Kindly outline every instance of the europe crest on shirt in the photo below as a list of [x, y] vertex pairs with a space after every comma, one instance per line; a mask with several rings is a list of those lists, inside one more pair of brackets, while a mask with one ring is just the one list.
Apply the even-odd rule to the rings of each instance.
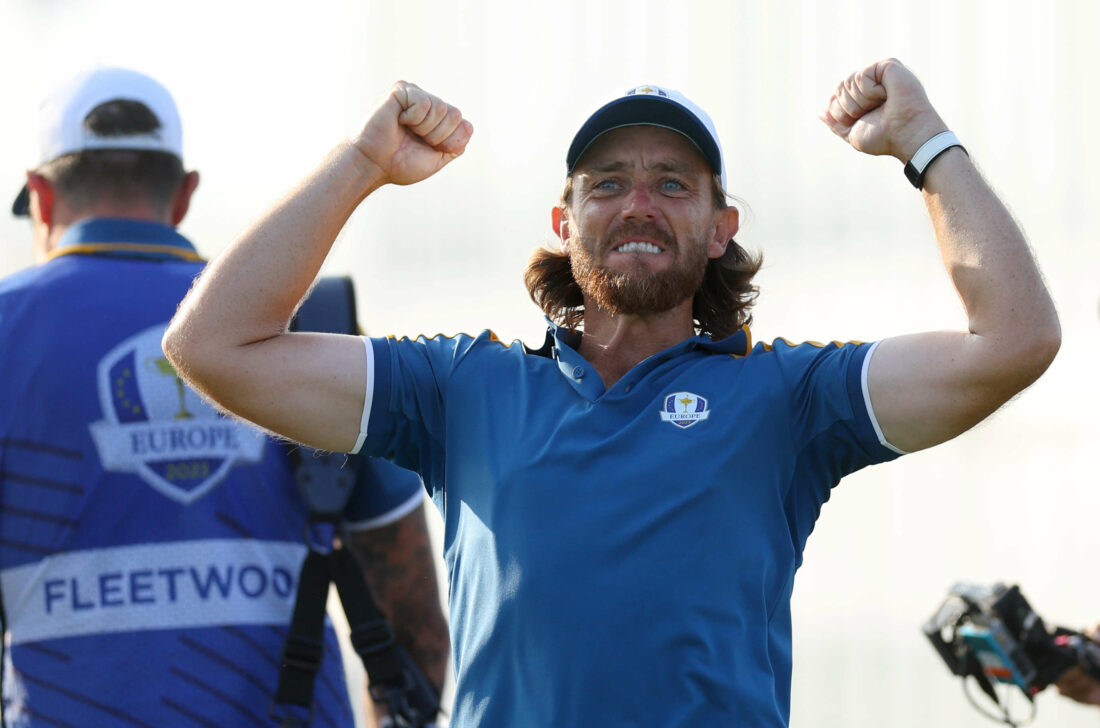
[[262, 455], [265, 439], [259, 432], [244, 424], [225, 418], [184, 384], [162, 352], [160, 342], [167, 324], [161, 324], [149, 328], [125, 340], [115, 347], [99, 362], [96, 381], [104, 419], [89, 425], [104, 470], [134, 473], [163, 495], [185, 504], [198, 499], [223, 480], [236, 463], [257, 463]]
[[667, 395], [664, 399], [660, 414], [662, 421], [668, 422], [680, 428], [687, 428], [709, 418], [708, 402], [705, 398], [690, 392], [678, 392]]

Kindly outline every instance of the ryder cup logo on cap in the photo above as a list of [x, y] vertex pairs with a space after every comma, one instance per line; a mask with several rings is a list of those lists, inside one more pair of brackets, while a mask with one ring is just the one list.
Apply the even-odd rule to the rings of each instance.
[[631, 126], [648, 125], [663, 127], [682, 134], [693, 143], [720, 178], [723, 190], [727, 187], [726, 172], [721, 148], [713, 121], [703, 110], [677, 91], [653, 85], [642, 85], [634, 88], [603, 106], [591, 115], [574, 137], [567, 154], [567, 173], [571, 173], [584, 152], [602, 135], [614, 129]]
[[[31, 164], [32, 170], [67, 154], [95, 149], [110, 150], [140, 150], [166, 152], [182, 158], [182, 129], [176, 105], [171, 95], [160, 83], [146, 75], [128, 69], [104, 67], [83, 72], [56, 87], [44, 97], [38, 108], [35, 123], [35, 142]], [[159, 124], [149, 133], [122, 135], [97, 135], [84, 124], [90, 113], [100, 105], [121, 100], [138, 102], [148, 108]], [[12, 206], [13, 215], [28, 215], [29, 194], [25, 186]]]

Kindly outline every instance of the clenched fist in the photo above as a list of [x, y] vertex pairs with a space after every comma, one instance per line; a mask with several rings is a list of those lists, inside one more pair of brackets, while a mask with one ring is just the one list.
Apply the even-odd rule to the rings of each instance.
[[819, 117], [836, 134], [850, 143], [856, 150], [873, 155], [890, 155], [907, 163], [920, 146], [934, 135], [948, 129], [930, 103], [917, 77], [897, 59], [886, 59], [853, 74], [840, 83]]
[[375, 108], [363, 129], [352, 141], [362, 154], [380, 170], [380, 182], [401, 185], [413, 184], [429, 177], [463, 153], [473, 133], [473, 126], [458, 109], [411, 83], [399, 80]]

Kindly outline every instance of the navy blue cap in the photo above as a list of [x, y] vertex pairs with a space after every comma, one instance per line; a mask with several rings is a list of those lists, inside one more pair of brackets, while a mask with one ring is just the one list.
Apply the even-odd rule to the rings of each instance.
[[722, 187], [726, 188], [726, 173], [721, 148], [713, 122], [704, 111], [678, 92], [661, 87], [649, 85], [634, 88], [603, 106], [590, 116], [574, 137], [567, 154], [567, 174], [571, 174], [586, 150], [602, 135], [614, 129], [630, 126], [649, 125], [666, 128], [680, 133], [691, 141], [722, 180]]

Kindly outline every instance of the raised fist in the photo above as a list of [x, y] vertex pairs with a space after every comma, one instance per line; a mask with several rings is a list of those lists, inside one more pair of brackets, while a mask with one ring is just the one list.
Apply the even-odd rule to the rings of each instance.
[[473, 127], [457, 108], [411, 83], [399, 80], [375, 108], [363, 129], [353, 140], [354, 145], [381, 171], [381, 182], [402, 185], [418, 182], [429, 177], [462, 153], [473, 133]]
[[906, 163], [924, 142], [947, 128], [929, 101], [917, 77], [898, 60], [891, 58], [877, 63], [851, 75], [840, 83], [819, 117], [836, 134], [847, 141], [857, 150], [872, 155], [891, 155]]

